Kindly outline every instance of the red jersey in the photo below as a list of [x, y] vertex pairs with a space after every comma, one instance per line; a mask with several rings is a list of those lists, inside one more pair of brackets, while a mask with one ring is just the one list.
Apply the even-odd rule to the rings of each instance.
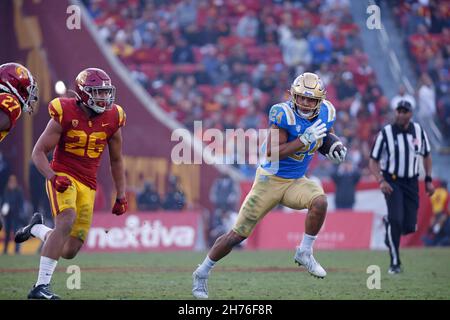
[[90, 117], [83, 111], [74, 98], [56, 98], [50, 102], [48, 107], [51, 118], [62, 126], [63, 132], [54, 152], [53, 160], [51, 164], [52, 169], [57, 172], [63, 172], [72, 176], [92, 189], [96, 189], [96, 178], [101, 156], [109, 140], [119, 128], [125, 125], [126, 116], [123, 110], [119, 105], [113, 104], [112, 108], [100, 114]]
[[20, 118], [22, 110], [19, 100], [13, 95], [8, 93], [0, 93], [0, 108], [1, 112], [3, 112], [8, 116], [10, 121], [10, 125], [8, 129], [0, 131], [0, 141], [2, 141], [8, 134], [15, 125], [18, 119]]

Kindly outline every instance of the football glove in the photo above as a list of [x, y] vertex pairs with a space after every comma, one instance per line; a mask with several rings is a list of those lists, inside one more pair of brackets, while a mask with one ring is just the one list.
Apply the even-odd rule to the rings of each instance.
[[335, 164], [341, 164], [345, 159], [347, 151], [347, 149], [345, 146], [341, 146], [343, 147], [339, 150], [330, 150], [330, 151], [326, 156], [327, 158]]
[[320, 139], [325, 137], [326, 135], [327, 128], [325, 123], [324, 122], [323, 124], [321, 119], [319, 119], [311, 126], [307, 128], [303, 134], [299, 136], [300, 141], [306, 146], [310, 145], [314, 142]]
[[116, 199], [116, 201], [112, 209], [112, 213], [119, 216], [120, 215], [124, 214], [127, 210], [128, 203], [127, 202], [126, 198], [121, 198], [123, 199]]
[[62, 176], [54, 175], [50, 180], [51, 183], [54, 189], [58, 192], [62, 193], [67, 190], [68, 187], [72, 185], [72, 184], [71, 180], [67, 177], [66, 176]]

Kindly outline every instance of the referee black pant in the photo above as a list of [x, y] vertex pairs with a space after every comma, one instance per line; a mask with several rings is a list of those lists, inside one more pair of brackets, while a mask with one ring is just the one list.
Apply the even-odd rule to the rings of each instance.
[[415, 232], [417, 228], [417, 214], [419, 203], [418, 181], [417, 177], [413, 178], [400, 178], [394, 179], [390, 176], [384, 175], [386, 181], [390, 184], [394, 191], [389, 195], [385, 197], [387, 203], [388, 213], [387, 219], [384, 220], [386, 231], [385, 243], [389, 248], [391, 260], [391, 266], [397, 266], [401, 265], [399, 251], [401, 235], [406, 235]]

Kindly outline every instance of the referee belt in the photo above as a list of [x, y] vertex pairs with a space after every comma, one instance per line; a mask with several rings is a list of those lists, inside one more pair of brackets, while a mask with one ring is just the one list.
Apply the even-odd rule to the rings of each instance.
[[411, 177], [398, 177], [397, 175], [384, 172], [383, 173], [383, 177], [384, 175], [385, 179], [389, 179], [393, 181], [399, 180], [401, 181], [405, 181], [414, 180], [418, 178], [418, 175]]

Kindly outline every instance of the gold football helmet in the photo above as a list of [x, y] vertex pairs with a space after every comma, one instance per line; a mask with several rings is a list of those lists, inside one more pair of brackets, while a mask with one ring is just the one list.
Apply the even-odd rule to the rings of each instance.
[[[293, 82], [290, 89], [290, 93], [292, 98], [292, 101], [298, 114], [303, 117], [307, 119], [311, 119], [318, 115], [322, 101], [326, 98], [326, 91], [320, 78], [316, 74], [308, 72], [305, 72], [296, 78]], [[308, 98], [310, 99], [304, 99], [303, 97]]]

